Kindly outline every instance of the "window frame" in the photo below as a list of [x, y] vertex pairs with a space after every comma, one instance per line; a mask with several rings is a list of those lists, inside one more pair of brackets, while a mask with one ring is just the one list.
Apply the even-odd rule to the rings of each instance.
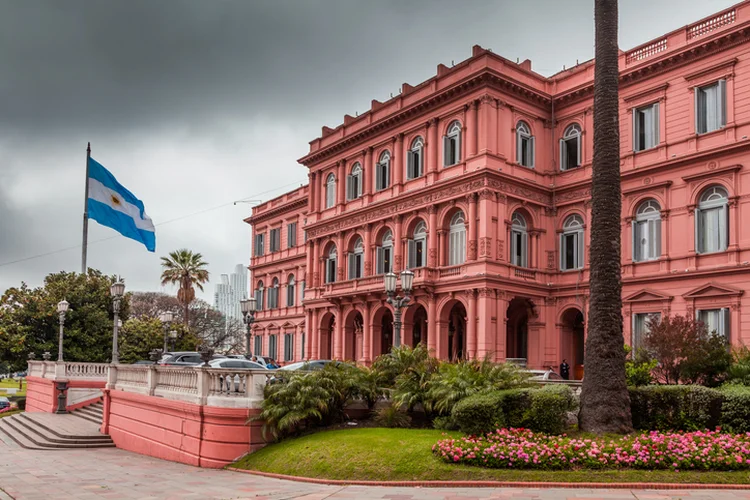
[[335, 246], [329, 251], [328, 257], [327, 255], [326, 259], [325, 280], [326, 284], [336, 282], [337, 268], [337, 250]]
[[388, 229], [383, 235], [381, 239], [381, 244], [376, 249], [376, 274], [379, 275], [385, 274], [393, 271], [393, 263], [395, 243], [393, 233]]
[[[510, 233], [511, 237], [510, 252], [511, 250], [510, 260], [512, 265], [525, 268], [529, 268], [528, 241], [528, 225], [524, 216], [517, 211], [515, 211], [512, 216]], [[520, 239], [520, 253], [518, 242]]]
[[424, 141], [421, 136], [417, 136], [412, 142], [410, 148], [407, 152], [407, 180], [411, 180], [419, 178], [424, 175]]
[[[730, 229], [729, 218], [729, 191], [721, 185], [714, 184], [702, 190], [698, 199], [698, 204], [695, 210], [694, 216], [695, 220], [695, 249], [697, 254], [709, 254], [725, 252], [729, 246]], [[707, 213], [717, 211], [716, 222], [718, 226], [716, 229], [718, 241], [716, 244], [716, 248], [708, 249], [709, 238], [706, 232], [707, 220]], [[720, 190], [722, 191], [721, 198], [715, 199], [703, 199], [710, 198]]]
[[[582, 162], [581, 160], [582, 148], [582, 132], [581, 127], [576, 123], [568, 125], [559, 141], [560, 155], [560, 171], [568, 171], [580, 167]], [[568, 142], [572, 140], [576, 140], [576, 155], [577, 157], [576, 164], [572, 166], [568, 165]]]
[[254, 254], [256, 257], [263, 256], [265, 253], [264, 245], [265, 239], [265, 233], [260, 233], [255, 235], [254, 250]]
[[350, 201], [360, 198], [362, 196], [363, 188], [363, 170], [360, 163], [358, 162], [354, 164], [350, 173], [347, 177], [347, 200]]
[[[533, 169], [535, 168], [535, 137], [532, 135], [530, 126], [525, 121], [521, 120], [516, 123], [516, 163], [522, 166]], [[526, 157], [524, 160], [524, 154]]]
[[358, 237], [353, 247], [353, 251], [348, 254], [347, 261], [348, 267], [347, 271], [349, 280], [364, 278], [364, 244], [362, 238]]
[[[713, 308], [701, 309], [696, 309], [696, 320], [703, 322], [707, 329], [709, 334], [711, 334], [715, 331], [719, 335], [723, 336], [727, 342], [731, 342], [731, 309], [728, 307], [711, 307]], [[707, 314], [710, 313], [718, 313], [718, 328], [711, 331], [709, 322], [705, 321], [701, 318], [701, 314]]]
[[[707, 134], [726, 127], [727, 121], [727, 102], [726, 79], [719, 79], [710, 84], [706, 84], [694, 87], [695, 127], [695, 133], [698, 135]], [[716, 124], [708, 124], [708, 95], [707, 90], [716, 87], [716, 104], [717, 108], [714, 110], [716, 114]], [[716, 125], [716, 127], [709, 129], [709, 125]]]
[[259, 356], [263, 356], [262, 351], [263, 353], [263, 336], [261, 335], [255, 335], [254, 342], [254, 350], [253, 355]]
[[[416, 225], [412, 234], [412, 238], [408, 240], [407, 247], [408, 254], [407, 257], [407, 269], [415, 269], [427, 266], [426, 265], [427, 245], [427, 224], [421, 219]], [[421, 246], [421, 252], [418, 247]]]
[[388, 189], [391, 185], [391, 156], [390, 151], [387, 150], [382, 152], [376, 165], [375, 170], [375, 187], [376, 191], [382, 191]]
[[268, 357], [274, 360], [278, 360], [278, 334], [269, 334], [269, 339], [268, 346], [269, 344], [268, 353]]
[[[632, 131], [633, 135], [632, 139], [633, 151], [636, 152], [646, 151], [657, 147], [660, 142], [660, 106], [658, 101], [650, 104], [633, 108], [632, 113], [633, 127]], [[648, 145], [648, 131], [650, 128], [652, 144]], [[643, 144], [640, 143], [640, 137], [643, 129]], [[644, 117], [643, 122], [643, 127], [641, 127], [640, 115]], [[648, 114], [650, 114], [650, 127], [647, 120]]]
[[448, 266], [463, 265], [466, 261], [466, 232], [465, 214], [461, 209], [453, 215], [449, 227], [448, 250]]
[[264, 303], [265, 295], [265, 290], [263, 281], [262, 280], [258, 282], [258, 285], [255, 290], [256, 306], [259, 311], [263, 310], [265, 305]]
[[[579, 214], [571, 214], [565, 220], [559, 241], [560, 263], [560, 268], [561, 272], [574, 271], [581, 271], [585, 266], [584, 252], [585, 254], [585, 233], [583, 219]], [[573, 260], [572, 267], [566, 267], [567, 263], [566, 252], [568, 238], [572, 239], [573, 243]]]
[[297, 244], [297, 222], [292, 222], [287, 224], [287, 248], [294, 248]]
[[276, 228], [271, 228], [269, 232], [269, 252], [273, 253], [277, 252], [281, 250], [281, 227]]
[[295, 278], [292, 273], [288, 278], [287, 284], [286, 303], [286, 307], [295, 307], [296, 292], [295, 287], [296, 283]]
[[[642, 201], [637, 207], [636, 212], [632, 225], [632, 258], [633, 262], [646, 262], [656, 260], [661, 257], [661, 207], [657, 200], [650, 198]], [[647, 255], [642, 255], [642, 240], [641, 235], [644, 230], [645, 227], [647, 250]]]
[[271, 286], [269, 289], [268, 306], [269, 309], [277, 309], [279, 306], [279, 278], [273, 278]]
[[[459, 120], [454, 120], [447, 129], [446, 133], [443, 137], [443, 167], [448, 167], [456, 165], [461, 162], [461, 136], [462, 126]], [[453, 160], [450, 163], [449, 160]]]
[[284, 333], [284, 357], [283, 362], [289, 362], [294, 360], [294, 333]]
[[328, 209], [335, 207], [336, 203], [336, 177], [333, 173], [329, 173], [326, 179], [325, 190], [325, 208]]
[[640, 348], [646, 335], [650, 334], [650, 330], [648, 327], [649, 323], [652, 318], [657, 317], [660, 322], [661, 318], [661, 312], [633, 312], [631, 319], [631, 346], [633, 350]]

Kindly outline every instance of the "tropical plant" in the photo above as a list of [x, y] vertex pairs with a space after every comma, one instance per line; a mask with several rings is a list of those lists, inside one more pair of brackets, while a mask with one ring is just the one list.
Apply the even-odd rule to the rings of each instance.
[[732, 354], [732, 363], [728, 372], [728, 379], [730, 383], [735, 384], [750, 386], [750, 349], [746, 345], [734, 350]]
[[431, 358], [430, 353], [423, 344], [419, 344], [413, 348], [407, 345], [403, 345], [392, 349], [389, 353], [378, 356], [373, 363], [373, 370], [379, 374], [381, 387], [393, 387], [398, 376], [404, 373], [410, 368], [424, 363]]
[[626, 379], [628, 387], [638, 387], [653, 384], [654, 378], [652, 374], [658, 363], [655, 359], [650, 358], [646, 349], [639, 349], [633, 350], [630, 346], [625, 345], [626, 362], [625, 366], [626, 372]]
[[322, 421], [328, 412], [331, 396], [328, 389], [320, 385], [314, 372], [301, 374], [294, 374], [287, 380], [280, 381], [266, 386], [262, 410], [256, 419], [263, 422], [262, 432], [265, 439], [269, 433], [276, 439], [299, 430], [305, 426], [314, 425]]
[[632, 430], [629, 396], [626, 383], [622, 309], [621, 254], [621, 196], [618, 92], [619, 78], [618, 21], [618, 0], [595, 0], [595, 52], [593, 133], [594, 143], [592, 174], [592, 204], [590, 258], [588, 333], [585, 347], [586, 363], [586, 375], [583, 382], [579, 418], [581, 430], [598, 433], [626, 433]]
[[395, 380], [395, 386], [392, 392], [391, 396], [394, 402], [401, 406], [406, 406], [407, 411], [413, 411], [417, 405], [421, 405], [424, 412], [429, 417], [432, 412], [432, 406], [429, 402], [428, 393], [430, 389], [433, 377], [438, 370], [440, 363], [436, 358], [431, 357], [427, 357], [407, 367], [404, 372], [398, 375]]
[[392, 402], [392, 403], [377, 410], [374, 420], [379, 425], [383, 427], [396, 428], [409, 428], [412, 419], [402, 410], [400, 405]]
[[178, 284], [179, 288], [177, 296], [179, 301], [183, 308], [183, 321], [185, 325], [189, 325], [189, 305], [195, 298], [195, 286], [203, 292], [203, 284], [209, 281], [208, 264], [204, 261], [202, 255], [186, 249], [180, 249], [169, 253], [169, 257], [161, 257], [162, 263], [161, 285]]

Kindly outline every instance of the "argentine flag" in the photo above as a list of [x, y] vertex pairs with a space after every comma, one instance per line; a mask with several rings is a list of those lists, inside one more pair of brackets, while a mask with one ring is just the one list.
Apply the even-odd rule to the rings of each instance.
[[145, 213], [143, 203], [133, 195], [130, 191], [120, 184], [110, 172], [92, 158], [88, 158], [88, 190], [87, 209], [89, 218], [117, 231], [124, 236], [143, 243], [149, 251], [155, 252], [155, 229], [151, 219]]

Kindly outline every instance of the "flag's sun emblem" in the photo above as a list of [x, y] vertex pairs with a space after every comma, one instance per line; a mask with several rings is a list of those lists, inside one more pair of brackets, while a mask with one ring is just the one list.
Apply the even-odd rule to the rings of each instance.
[[121, 201], [116, 196], [112, 195], [111, 196], [111, 200], [114, 205], [120, 205], [121, 203]]

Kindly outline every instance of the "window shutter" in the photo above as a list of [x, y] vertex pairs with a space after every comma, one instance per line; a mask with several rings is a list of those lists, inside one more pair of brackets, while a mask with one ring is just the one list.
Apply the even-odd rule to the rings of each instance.
[[384, 165], [385, 175], [385, 183], [384, 188], [385, 188], [389, 187], [391, 183], [390, 174], [390, 161], [389, 161]]
[[730, 308], [721, 308], [721, 316], [723, 331], [722, 333], [726, 340], [730, 341], [731, 328], [730, 327], [731, 321]]
[[305, 281], [302, 281], [300, 287], [300, 300], [301, 302], [304, 301], [305, 289]]
[[510, 260], [511, 264], [516, 265], [520, 265], [516, 261], [516, 257], [517, 253], [516, 248], [517, 244], [516, 231], [512, 230], [510, 232]]
[[529, 142], [529, 150], [530, 148], [529, 155], [530, 162], [529, 166], [532, 168], [536, 167], [535, 166], [535, 137], [531, 135]]
[[516, 163], [523, 164], [523, 143], [522, 136], [520, 132], [516, 131]]
[[560, 170], [564, 171], [570, 167], [567, 165], [567, 145], [564, 139], [559, 139], [559, 158]]
[[654, 240], [653, 244], [654, 252], [653, 256], [658, 259], [661, 255], [661, 218], [653, 220], [654, 230]]
[[519, 264], [522, 267], [528, 267], [528, 237], [527, 233], [521, 232], [521, 260]]
[[704, 242], [705, 238], [705, 230], [703, 220], [703, 212], [697, 208], [694, 213], [695, 215], [695, 233], [696, 253], [703, 253], [705, 246]]
[[639, 135], [638, 118], [637, 114], [638, 112], [636, 108], [632, 108], [632, 133], [633, 133], [632, 146], [633, 151], [640, 151], [640, 145], [638, 141]]
[[301, 338], [301, 359], [304, 359], [305, 357], [305, 335], [306, 334], [302, 333]]
[[582, 141], [583, 137], [581, 132], [579, 134], [576, 141], [577, 143], [577, 165], [575, 166], [580, 166], [582, 163], [581, 157], [582, 155]]
[[559, 240], [559, 253], [560, 269], [562, 270], [566, 270], [565, 263], [565, 253], [564, 242], [565, 234], [561, 232]]
[[719, 123], [722, 127], [726, 125], [726, 111], [727, 107], [726, 98], [726, 80], [723, 79], [718, 81], [717, 112], [719, 119]]
[[726, 205], [720, 208], [719, 217], [719, 240], [720, 250], [726, 250], [728, 247], [728, 237], [729, 223], [728, 210]]
[[451, 154], [450, 150], [451, 148], [451, 144], [450, 137], [444, 135], [443, 140], [443, 161], [444, 159], [443, 165], [448, 166], [452, 164], [451, 158]]
[[652, 146], [657, 146], [660, 142], [660, 136], [659, 132], [660, 130], [659, 107], [659, 103], [658, 102], [653, 105], [652, 110], [652, 138], [653, 142]]
[[347, 175], [346, 179], [346, 183], [347, 199], [350, 200], [353, 198], [352, 195], [352, 177], [351, 175]]
[[383, 274], [383, 248], [381, 247], [377, 247], [376, 250], [376, 274]]
[[407, 243], [408, 253], [408, 257], [407, 268], [412, 269], [416, 267], [416, 242], [410, 239]]
[[356, 277], [356, 254], [352, 253], [348, 253], [348, 279], [355, 279]]
[[635, 221], [632, 223], [632, 227], [633, 255], [633, 260], [636, 262], [640, 262], [642, 258], [640, 248], [641, 248], [640, 241], [640, 229], [641, 223]]
[[584, 267], [584, 231], [580, 231], [576, 233], [578, 253], [576, 260], [576, 266], [580, 269]]
[[412, 179], [416, 177], [415, 173], [414, 162], [414, 152], [410, 150], [408, 151], [407, 152], [407, 179]]
[[638, 342], [636, 327], [636, 317], [637, 317], [635, 313], [631, 314], [631, 346], [634, 350], [637, 348]]
[[696, 86], [694, 89], [695, 124], [696, 132], [699, 134], [705, 132], [705, 119], [706, 121], [705, 110], [703, 104], [705, 101], [702, 90]]
[[461, 161], [462, 157], [461, 150], [461, 141], [462, 133], [460, 132], [455, 136], [454, 141], [454, 149], [455, 147], [454, 155], [454, 159], [456, 163]]

